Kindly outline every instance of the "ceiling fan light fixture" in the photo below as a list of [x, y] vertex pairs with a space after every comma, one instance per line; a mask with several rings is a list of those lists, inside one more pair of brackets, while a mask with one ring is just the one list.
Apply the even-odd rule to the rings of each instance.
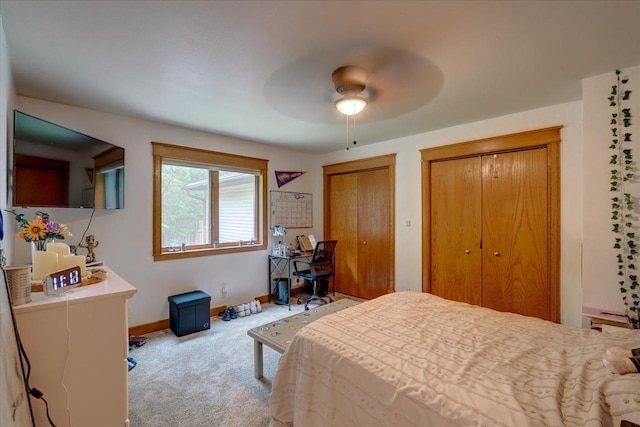
[[357, 96], [345, 96], [336, 100], [334, 104], [337, 110], [343, 114], [348, 116], [355, 115], [362, 111], [365, 107], [367, 105], [367, 101], [363, 97]]
[[337, 68], [332, 74], [332, 79], [334, 83], [336, 91], [340, 96], [334, 103], [335, 107], [343, 114], [349, 116], [355, 115], [362, 111], [367, 104], [367, 100], [363, 97], [359, 95], [365, 88], [368, 75], [366, 70], [360, 66], [352, 65], [348, 65]]

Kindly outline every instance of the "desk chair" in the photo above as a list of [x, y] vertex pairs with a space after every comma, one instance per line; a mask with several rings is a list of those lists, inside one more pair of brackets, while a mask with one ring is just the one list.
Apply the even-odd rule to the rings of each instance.
[[[324, 303], [328, 303], [326, 300], [318, 295], [318, 280], [329, 280], [333, 275], [335, 280], [335, 248], [337, 244], [337, 240], [318, 241], [310, 259], [304, 260], [293, 260], [294, 271], [293, 275], [311, 281], [313, 285], [313, 294], [308, 297], [299, 297], [296, 303], [300, 304], [304, 299], [305, 303], [305, 310], [309, 309], [308, 304], [313, 301], [318, 301], [318, 304]], [[334, 301], [327, 295], [330, 302]], [[301, 268], [304, 264], [308, 268]]]

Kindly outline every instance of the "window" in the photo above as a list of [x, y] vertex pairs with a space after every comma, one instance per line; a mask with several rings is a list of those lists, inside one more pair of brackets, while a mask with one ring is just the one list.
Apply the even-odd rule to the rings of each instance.
[[267, 241], [267, 211], [266, 184], [267, 160], [153, 142], [154, 184], [153, 248], [154, 260], [161, 260], [265, 249]]
[[[118, 147], [114, 147], [99, 154], [94, 157], [94, 169], [92, 172], [91, 178], [95, 187], [95, 195], [90, 191], [83, 195], [83, 203], [86, 206], [92, 206], [110, 209], [120, 209], [124, 207], [124, 149]], [[84, 198], [87, 198], [85, 203]]]
[[119, 166], [119, 167], [109, 170], [101, 172], [104, 176], [104, 207], [107, 209], [120, 209], [124, 207], [124, 166]]

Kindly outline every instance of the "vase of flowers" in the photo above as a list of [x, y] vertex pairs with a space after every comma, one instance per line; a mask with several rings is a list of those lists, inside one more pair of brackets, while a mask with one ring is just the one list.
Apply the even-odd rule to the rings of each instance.
[[21, 229], [18, 236], [26, 242], [32, 242], [34, 250], [41, 251], [46, 251], [46, 243], [53, 242], [55, 238], [63, 240], [66, 236], [71, 236], [67, 225], [52, 221], [47, 213], [38, 211], [35, 218], [31, 220], [27, 219], [24, 214], [19, 214], [14, 210], [6, 211], [14, 215]]
[[26, 218], [24, 214], [20, 214], [13, 210], [6, 211], [14, 215], [19, 225], [20, 230], [18, 236], [26, 242], [31, 243], [32, 249], [32, 280], [42, 280], [43, 271], [48, 271], [48, 265], [54, 262], [52, 260], [48, 260], [47, 255], [53, 255], [45, 253], [47, 249], [47, 243], [52, 243], [56, 239], [62, 240], [67, 236], [72, 236], [66, 224], [63, 224], [50, 220], [48, 213], [38, 211], [35, 218], [30, 220]]

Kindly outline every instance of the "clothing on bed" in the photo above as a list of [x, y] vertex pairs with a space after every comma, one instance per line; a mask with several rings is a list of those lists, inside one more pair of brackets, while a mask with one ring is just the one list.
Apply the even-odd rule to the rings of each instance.
[[616, 375], [603, 366], [603, 357], [607, 349], [613, 346], [630, 349], [640, 347], [640, 331], [624, 330], [613, 333], [602, 333], [586, 329], [571, 328], [542, 320], [450, 301], [425, 293], [401, 292], [386, 295], [317, 320], [300, 330], [283, 356], [274, 380], [270, 402], [274, 426], [292, 425], [296, 427], [371, 426], [439, 426], [458, 425], [481, 426], [619, 426], [622, 419], [640, 422], [640, 374]]
[[603, 361], [604, 365], [613, 373], [621, 375], [632, 373], [640, 373], [640, 357], [631, 355], [631, 351], [617, 347], [610, 347], [606, 352]]

